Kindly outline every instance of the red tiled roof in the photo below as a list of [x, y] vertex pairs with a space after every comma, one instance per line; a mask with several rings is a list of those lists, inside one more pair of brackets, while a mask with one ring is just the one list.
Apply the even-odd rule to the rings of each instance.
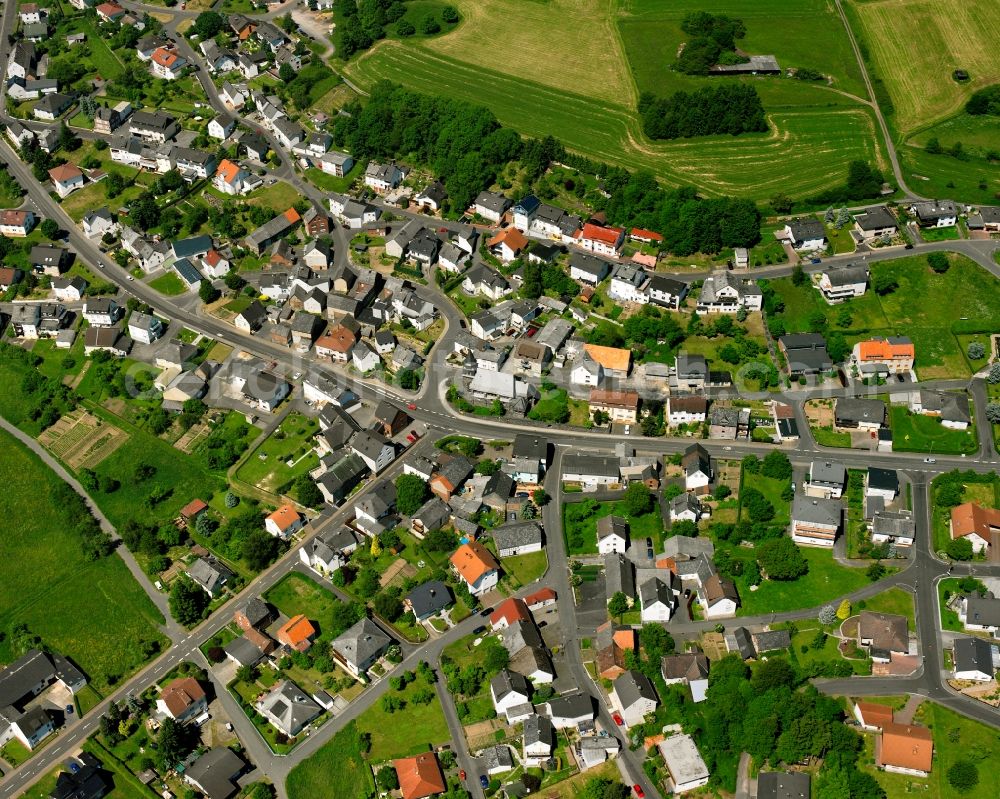
[[516, 597], [512, 597], [507, 599], [497, 607], [490, 617], [491, 626], [496, 626], [499, 621], [504, 620], [510, 625], [519, 620], [526, 621], [531, 620], [531, 615], [526, 605], [526, 602]]
[[48, 174], [54, 182], [64, 182], [78, 178], [84, 175], [77, 166], [71, 163], [66, 163], [49, 170]]
[[580, 234], [580, 239], [586, 239], [601, 242], [611, 246], [616, 246], [623, 231], [619, 228], [597, 226], [589, 222], [584, 224]]
[[427, 752], [414, 757], [395, 760], [393, 764], [397, 774], [403, 799], [418, 799], [445, 792], [446, 786], [441, 769], [436, 757], [433, 753]]
[[181, 715], [192, 705], [206, 697], [205, 691], [197, 681], [190, 677], [175, 679], [164, 689], [160, 697], [170, 712], [172, 716], [176, 717]]

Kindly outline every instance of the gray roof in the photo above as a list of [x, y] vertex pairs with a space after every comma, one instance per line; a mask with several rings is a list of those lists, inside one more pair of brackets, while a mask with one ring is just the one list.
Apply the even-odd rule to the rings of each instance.
[[758, 775], [757, 799], [810, 799], [810, 774], [802, 772], [765, 772]]
[[263, 656], [263, 652], [259, 649], [257, 645], [244, 636], [241, 636], [227, 643], [224, 649], [225, 653], [240, 665], [254, 665], [260, 661]]
[[628, 540], [630, 530], [628, 522], [624, 518], [612, 515], [602, 517], [597, 520], [596, 527], [597, 539], [600, 541], [611, 536], [617, 536], [624, 540]]
[[83, 676], [67, 659], [57, 655], [50, 655], [39, 650], [33, 649], [0, 671], [0, 708], [19, 704], [40, 683], [60, 678], [71, 685], [85, 680]]
[[690, 680], [706, 678], [709, 673], [710, 663], [706, 655], [700, 652], [678, 654], [670, 656], [664, 656], [661, 661], [661, 673], [665, 679], [675, 679], [684, 678]]
[[714, 554], [714, 545], [710, 538], [691, 538], [684, 536], [672, 536], [664, 541], [664, 553], [666, 557], [675, 559], [682, 558], [694, 558], [703, 554], [711, 558]]
[[529, 458], [534, 458], [544, 462], [547, 458], [548, 441], [544, 438], [531, 434], [519, 433], [514, 437], [512, 449], [512, 457], [517, 458], [522, 457]]
[[512, 657], [526, 647], [544, 648], [544, 643], [539, 630], [533, 620], [528, 621], [518, 620], [502, 631], [502, 643]]
[[242, 613], [247, 619], [252, 626], [256, 627], [262, 622], [271, 618], [272, 615], [269, 607], [263, 600], [258, 597], [253, 597], [237, 608], [237, 612]]
[[824, 499], [808, 497], [801, 493], [795, 495], [792, 510], [792, 520], [799, 522], [835, 526], [839, 526], [842, 510], [841, 501], [834, 499]]
[[505, 668], [496, 674], [490, 681], [491, 691], [498, 702], [508, 695], [513, 694], [527, 698], [531, 696], [531, 689], [527, 680], [523, 675]]
[[587, 273], [597, 280], [603, 279], [610, 272], [611, 266], [609, 262], [595, 256], [581, 252], [574, 252], [570, 259], [570, 268]]
[[526, 746], [541, 742], [545, 743], [552, 744], [554, 740], [554, 729], [550, 719], [534, 714], [527, 718], [524, 723], [524, 741]]
[[406, 597], [412, 607], [413, 613], [418, 619], [438, 613], [452, 603], [453, 599], [450, 590], [447, 585], [438, 580], [431, 580], [414, 588]]
[[563, 467], [563, 474], [577, 474], [604, 477], [620, 478], [620, 463], [618, 458], [569, 452], [564, 456]]
[[439, 529], [445, 525], [448, 521], [452, 512], [450, 507], [435, 495], [428, 500], [413, 514], [412, 518], [421, 522], [426, 530], [431, 531]]
[[513, 762], [509, 747], [504, 744], [499, 744], [488, 748], [482, 754], [488, 771], [492, 771], [500, 768], [513, 769]]
[[377, 657], [394, 642], [384, 631], [370, 619], [365, 617], [333, 641], [331, 645], [334, 650], [349, 663], [358, 668]]
[[375, 431], [363, 431], [358, 432], [351, 440], [351, 445], [352, 449], [359, 453], [367, 456], [373, 459], [377, 459], [383, 450], [389, 443], [387, 439], [381, 434]]
[[820, 221], [813, 217], [793, 219], [788, 225], [792, 236], [795, 241], [800, 241], [819, 238], [825, 238], [826, 233], [824, 225]]
[[1000, 627], [1000, 599], [994, 598], [991, 593], [984, 597], [976, 593], [966, 596], [966, 615], [967, 623], [987, 627]]
[[685, 492], [675, 497], [670, 503], [670, 507], [671, 513], [675, 515], [689, 511], [693, 512], [696, 517], [700, 516], [702, 509], [702, 505], [697, 496], [689, 492]]
[[954, 640], [953, 650], [955, 667], [955, 671], [972, 671], [977, 670], [992, 675], [995, 668], [994, 663], [995, 645], [981, 638], [969, 637], [965, 637]]
[[876, 488], [898, 492], [899, 488], [899, 482], [897, 472], [894, 470], [875, 467], [868, 467], [868, 489]]
[[654, 687], [650, 680], [642, 673], [634, 670], [629, 670], [620, 675], [613, 683], [614, 690], [624, 709], [628, 709], [641, 699], [645, 699], [657, 702], [658, 698]]
[[634, 597], [636, 593], [634, 567], [631, 561], [621, 554], [617, 553], [612, 553], [605, 556], [604, 563], [605, 567], [606, 589], [608, 599], [619, 591], [623, 593], [628, 597]]
[[186, 776], [199, 785], [210, 799], [228, 799], [237, 789], [234, 779], [246, 765], [233, 750], [226, 747], [214, 747], [206, 752], [187, 769]]
[[534, 544], [542, 542], [542, 529], [535, 521], [518, 521], [508, 523], [493, 530], [491, 534], [498, 550], [502, 550]]
[[862, 213], [856, 215], [855, 220], [862, 230], [877, 230], [885, 228], [898, 226], [898, 221], [885, 205], [881, 205], [868, 208]]
[[725, 636], [727, 647], [730, 652], [737, 651], [744, 660], [755, 658], [757, 654], [749, 632], [744, 626], [733, 629], [731, 633]]
[[688, 560], [676, 561], [674, 569], [678, 578], [685, 579], [698, 579], [703, 585], [714, 573], [714, 567], [711, 560], [704, 554], [699, 554]]
[[877, 422], [881, 424], [885, 421], [886, 405], [882, 400], [854, 398], [841, 398], [836, 401], [835, 414], [837, 422], [865, 422], [872, 423]]
[[321, 708], [306, 692], [293, 682], [289, 680], [284, 680], [278, 684], [257, 703], [262, 711], [267, 711], [277, 719], [277, 724], [286, 734], [295, 735], [306, 724], [321, 712]]
[[791, 642], [790, 634], [788, 630], [775, 630], [773, 631], [760, 632], [752, 634], [752, 639], [758, 654], [790, 648]]
[[843, 486], [846, 478], [846, 469], [843, 463], [827, 461], [813, 461], [811, 465], [811, 477], [810, 482], [815, 483], [820, 483], [826, 485], [834, 485]]
[[475, 199], [474, 204], [481, 206], [497, 213], [502, 213], [511, 206], [511, 201], [502, 195], [497, 193], [487, 191], [483, 191]]
[[675, 575], [667, 569], [663, 577], [655, 576], [642, 582], [639, 586], [639, 594], [640, 602], [643, 608], [659, 603], [670, 606], [674, 605], [674, 595], [669, 583], [673, 583], [676, 579]]
[[915, 522], [910, 511], [888, 511], [880, 510], [874, 514], [872, 521], [872, 533], [889, 536], [909, 538], [913, 538], [915, 534]]
[[548, 703], [549, 717], [576, 718], [585, 717], [594, 718], [594, 704], [591, 695], [582, 691], [551, 698]]
[[362, 497], [355, 506], [355, 508], [374, 518], [379, 519], [390, 513], [395, 506], [396, 498], [396, 489], [394, 483], [387, 479], [382, 481]]
[[869, 270], [867, 265], [849, 265], [842, 268], [830, 269], [824, 272], [831, 286], [836, 287], [850, 285], [858, 283], [866, 283], [869, 276]]
[[950, 392], [925, 389], [920, 389], [920, 403], [925, 411], [931, 411], [939, 413], [942, 421], [970, 423], [971, 419], [968, 395], [964, 392]]

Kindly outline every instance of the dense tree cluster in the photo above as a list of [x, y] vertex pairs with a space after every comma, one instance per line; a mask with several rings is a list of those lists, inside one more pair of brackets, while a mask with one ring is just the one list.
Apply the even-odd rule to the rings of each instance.
[[766, 132], [768, 127], [762, 103], [754, 86], [728, 83], [715, 86], [706, 86], [691, 92], [678, 91], [668, 98], [658, 98], [647, 92], [639, 97], [638, 109], [646, 135], [655, 140], [727, 134], [734, 135], [750, 132]]
[[675, 69], [686, 74], [707, 74], [710, 68], [720, 63], [737, 63], [747, 60], [734, 52], [736, 40], [746, 36], [746, 27], [741, 19], [735, 19], [725, 15], [716, 15], [703, 11], [689, 12], [682, 20], [681, 28], [689, 37], [675, 65]]
[[991, 115], [1000, 116], [1000, 84], [995, 84], [978, 90], [977, 89], [966, 103], [965, 109], [968, 114], [975, 115]]
[[847, 203], [854, 200], [880, 198], [884, 179], [881, 172], [875, 167], [863, 160], [854, 160], [849, 164], [847, 177], [844, 184], [830, 189], [810, 199], [810, 203], [823, 205]]

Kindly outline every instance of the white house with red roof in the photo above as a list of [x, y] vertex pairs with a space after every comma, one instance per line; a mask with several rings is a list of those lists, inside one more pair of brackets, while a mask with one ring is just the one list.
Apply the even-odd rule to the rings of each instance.
[[66, 163], [49, 170], [49, 175], [54, 185], [55, 190], [60, 198], [64, 198], [74, 191], [84, 186], [84, 176], [81, 170], [75, 165], [71, 163]]
[[26, 237], [35, 224], [36, 219], [32, 211], [28, 210], [14, 209], [0, 210], [0, 235], [8, 237]]
[[220, 163], [213, 178], [213, 186], [225, 194], [236, 196], [246, 193], [249, 189], [248, 180], [251, 176], [250, 172], [236, 162], [224, 158]]
[[302, 517], [292, 504], [284, 504], [265, 518], [265, 528], [271, 535], [279, 538], [286, 539], [302, 528], [304, 522]]
[[625, 239], [625, 232], [622, 228], [610, 227], [605, 227], [588, 222], [574, 235], [575, 242], [578, 246], [597, 254], [608, 256], [617, 257], [619, 254]]
[[203, 273], [215, 278], [224, 277], [230, 270], [232, 266], [230, 261], [216, 249], [212, 247], [201, 259]]
[[116, 2], [105, 2], [96, 6], [95, 10], [98, 17], [104, 22], [114, 21], [119, 20], [127, 14], [126, 10]]
[[151, 56], [151, 68], [154, 75], [163, 79], [172, 80], [179, 78], [187, 64], [187, 59], [180, 55], [172, 45], [158, 47]]

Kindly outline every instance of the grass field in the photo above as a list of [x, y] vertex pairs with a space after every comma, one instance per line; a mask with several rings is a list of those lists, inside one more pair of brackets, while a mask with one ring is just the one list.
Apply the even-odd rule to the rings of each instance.
[[308, 619], [321, 625], [329, 620], [337, 601], [331, 592], [311, 579], [298, 573], [293, 572], [287, 575], [265, 594], [265, 599], [288, 617], [303, 613]]
[[978, 447], [975, 425], [970, 425], [967, 430], [954, 430], [943, 426], [938, 418], [911, 413], [905, 406], [891, 406], [890, 411], [890, 421], [893, 432], [893, 450], [903, 452], [922, 452], [948, 454], [969, 453], [975, 452]]
[[435, 689], [418, 676], [414, 681], [410, 682], [402, 692], [393, 692], [407, 703], [403, 709], [390, 714], [383, 710], [380, 703], [375, 703], [357, 719], [358, 729], [371, 735], [371, 750], [369, 756], [374, 761], [405, 757], [429, 750], [429, 746], [449, 742], [450, 735], [436, 691], [432, 701], [421, 705], [411, 701], [418, 691]]
[[237, 472], [237, 478], [268, 491], [275, 492], [287, 482], [317, 466], [318, 458], [312, 450], [311, 439], [318, 430], [318, 424], [315, 420], [306, 418], [294, 411], [286, 417], [276, 431], [263, 442], [247, 459]]
[[[673, 184], [694, 184], [708, 194], [747, 196], [765, 200], [780, 191], [793, 196], [805, 196], [842, 183], [850, 160], [882, 161], [881, 149], [876, 143], [873, 118], [859, 106], [820, 108], [794, 104], [775, 108], [770, 115], [771, 133], [729, 137], [710, 137], [666, 143], [649, 142], [641, 133], [630, 97], [609, 100], [575, 90], [558, 88], [469, 63], [432, 50], [430, 43], [405, 45], [386, 40], [345, 68], [348, 77], [364, 89], [384, 78], [427, 93], [442, 94], [489, 106], [501, 121], [530, 136], [555, 135], [568, 148], [609, 164], [652, 170], [663, 181]], [[552, 52], [543, 45], [545, 68], [531, 72], [534, 77], [547, 71]], [[450, 37], [445, 37], [432, 44], [446, 42]], [[840, 102], [832, 93], [831, 102]]]
[[[1000, 23], [992, 0], [970, 0], [966, 2], [942, 4], [927, 0], [852, 0], [850, 6], [860, 25], [879, 78], [885, 83], [895, 108], [894, 123], [903, 134], [955, 112], [976, 88], [1000, 81], [1000, 61], [996, 57], [994, 45], [1000, 37]], [[971, 79], [965, 84], [955, 83], [950, 74], [957, 68], [968, 70]]]
[[[6, 489], [0, 497], [0, 516], [19, 522], [6, 525], [0, 544], [0, 592], [0, 630], [9, 631], [13, 624], [23, 623], [55, 651], [67, 655], [82, 667], [96, 690], [103, 692], [144, 663], [154, 643], [158, 649], [165, 641], [156, 628], [165, 621], [116, 555], [92, 562], [85, 561], [64, 509], [46, 500], [61, 481], [26, 448], [6, 433], [0, 433], [5, 456], [0, 463], [0, 477]], [[0, 640], [0, 661], [9, 662], [19, 654], [12, 651], [10, 638]]]
[[338, 794], [349, 797], [366, 796], [374, 789], [374, 781], [364, 756], [357, 723], [351, 722], [313, 755], [298, 765], [290, 772], [286, 782], [287, 793], [290, 799], [311, 799], [329, 794], [331, 786], [335, 786]]
[[[868, 583], [864, 570], [847, 568], [835, 563], [829, 550], [801, 547], [801, 551], [809, 566], [809, 573], [795, 581], [785, 582], [767, 580], [762, 582], [756, 591], [750, 592], [747, 585], [737, 582], [742, 605], [739, 615], [753, 615], [818, 607], [840, 596], [858, 589]], [[735, 558], [747, 552], [753, 557], [752, 550], [747, 551], [736, 548], [732, 551]]]
[[597, 552], [596, 526], [599, 518], [610, 515], [619, 515], [630, 523], [630, 540], [639, 541], [649, 537], [653, 539], [655, 551], [660, 551], [663, 535], [663, 526], [662, 519], [657, 508], [642, 516], [630, 517], [623, 501], [599, 503], [599, 507], [593, 515], [587, 515], [583, 507], [590, 504], [586, 501], [580, 503], [566, 503], [563, 507], [563, 521], [568, 553], [573, 554], [591, 554]]
[[[1000, 328], [1000, 281], [988, 275], [974, 262], [964, 256], [951, 254], [951, 269], [942, 274], [932, 272], [923, 256], [912, 256], [871, 264], [872, 276], [887, 272], [897, 279], [899, 287], [890, 294], [881, 297], [870, 289], [861, 297], [836, 306], [828, 306], [821, 298], [818, 291], [809, 285], [795, 286], [790, 279], [773, 280], [770, 284], [784, 301], [785, 309], [776, 317], [783, 320], [788, 333], [809, 331], [809, 318], [818, 311], [825, 314], [827, 330], [842, 330], [850, 342], [873, 336], [907, 335], [913, 340], [916, 348], [916, 369], [921, 379], [960, 378], [971, 375], [963, 344], [953, 330], [960, 324], [964, 330], [992, 331]], [[943, 297], [963, 297], [961, 315], [969, 320], [960, 322], [949, 303], [939, 301]], [[851, 323], [842, 329], [835, 323], [845, 308], [851, 313]]]
[[[894, 587], [866, 600], [864, 609], [869, 611], [906, 616], [910, 629], [914, 628], [915, 620], [913, 596], [910, 592]], [[860, 605], [855, 605], [855, 611], [861, 610]]]
[[770, 502], [775, 510], [775, 514], [771, 524], [784, 525], [790, 523], [790, 503], [781, 497], [782, 492], [788, 484], [786, 481], [764, 476], [759, 473], [744, 473], [743, 480], [743, 490], [754, 488], [761, 492], [766, 499]]
[[168, 272], [148, 282], [150, 286], [160, 293], [167, 296], [176, 296], [184, 294], [187, 290], [186, 286], [178, 276], [173, 272]]

